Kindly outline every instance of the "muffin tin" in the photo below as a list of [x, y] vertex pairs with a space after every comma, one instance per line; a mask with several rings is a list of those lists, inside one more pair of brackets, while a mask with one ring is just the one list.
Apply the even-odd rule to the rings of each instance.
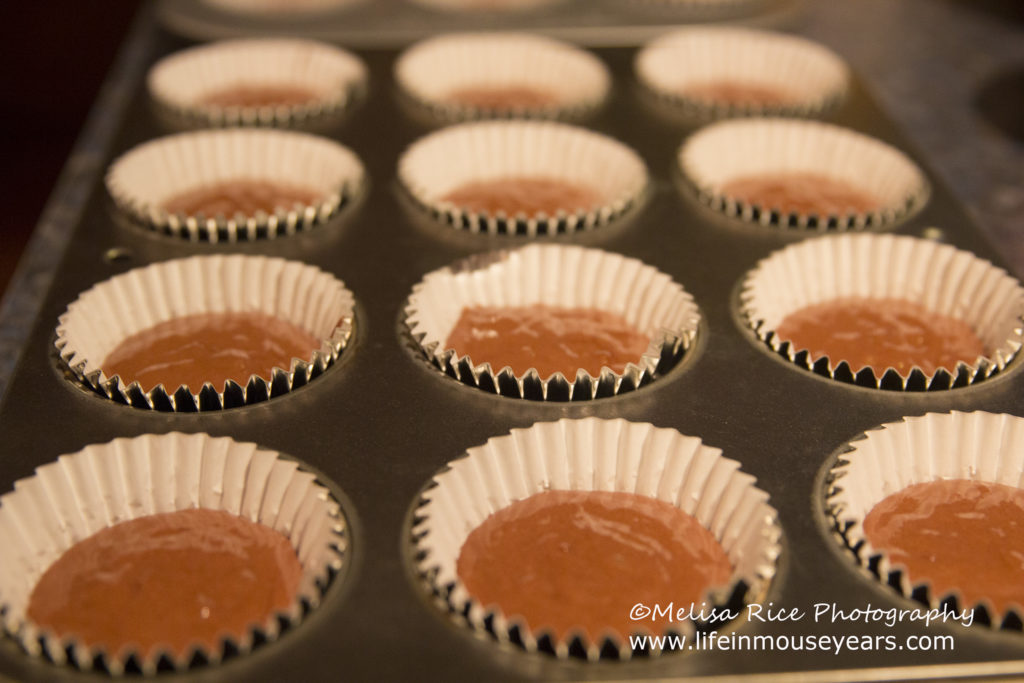
[[[688, 192], [676, 168], [677, 149], [690, 129], [659, 113], [632, 73], [636, 48], [594, 49], [613, 74], [612, 98], [580, 124], [627, 144], [642, 156], [653, 180], [644, 200], [610, 223], [584, 233], [545, 239], [621, 253], [659, 269], [692, 293], [702, 316], [694, 344], [679, 364], [658, 381], [628, 394], [579, 403], [533, 402], [491, 395], [444, 376], [421, 355], [403, 324], [406, 299], [423, 275], [473, 254], [524, 245], [524, 237], [463, 233], [429, 216], [400, 186], [395, 173], [401, 152], [432, 129], [404, 105], [391, 77], [397, 49], [356, 50], [369, 68], [369, 92], [328, 135], [360, 156], [369, 182], [335, 217], [315, 230], [274, 240], [234, 244], [197, 244], [147, 231], [119, 213], [98, 177], [0, 407], [0, 425], [5, 441], [0, 491], [63, 453], [123, 436], [177, 431], [229, 436], [290, 454], [323, 473], [338, 497], [349, 526], [348, 572], [329, 587], [319, 608], [299, 626], [256, 652], [194, 673], [201, 680], [333, 680], [343, 676], [379, 680], [644, 679], [812, 671], [816, 679], [865, 678], [865, 667], [889, 667], [893, 678], [945, 673], [929, 665], [963, 663], [956, 671], [978, 673], [1024, 669], [1024, 635], [977, 628], [855, 622], [814, 623], [814, 603], [834, 603], [842, 609], [916, 606], [862, 573], [834, 536], [823, 505], [826, 475], [846, 443], [860, 433], [903, 416], [954, 410], [1020, 413], [1024, 384], [1020, 356], [995, 378], [979, 385], [938, 392], [878, 391], [831, 381], [794, 368], [759, 342], [740, 315], [739, 286], [744, 276], [764, 256], [815, 233], [750, 225], [713, 213]], [[447, 616], [416, 572], [410, 535], [421, 490], [444, 464], [492, 438], [537, 422], [590, 416], [647, 422], [698, 437], [754, 474], [780, 516], [783, 552], [763, 607], [801, 609], [802, 621], [737, 622], [725, 632], [754, 635], [896, 635], [953, 635], [956, 650], [690, 652], [620, 663], [590, 663], [529, 654], [479, 637]], [[53, 341], [58, 318], [70, 301], [96, 283], [148, 263], [205, 253], [270, 254], [315, 265], [343, 280], [356, 298], [353, 338], [338, 362], [306, 387], [257, 405], [199, 414], [162, 413], [113, 404], [75, 382], [61, 365]], [[998, 257], [941, 183], [925, 168], [933, 192], [922, 210], [887, 232], [940, 238], [998, 264]], [[854, 77], [847, 99], [828, 119], [915, 153]], [[102, 153], [110, 161], [135, 145], [171, 132], [160, 123], [139, 79], [114, 144]], [[0, 674], [19, 680], [78, 680], [80, 674], [25, 655], [9, 637], [0, 645]], [[159, 33], [151, 45], [151, 61], [186, 45]]]

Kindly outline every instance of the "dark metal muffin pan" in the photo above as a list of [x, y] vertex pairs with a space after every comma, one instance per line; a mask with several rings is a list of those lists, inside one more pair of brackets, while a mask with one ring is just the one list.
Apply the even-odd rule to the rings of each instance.
[[[791, 366], [759, 343], [738, 315], [735, 291], [744, 274], [768, 253], [814, 233], [744, 225], [713, 213], [686, 194], [675, 170], [676, 149], [691, 130], [653, 110], [631, 74], [635, 48], [595, 49], [615, 76], [611, 100], [580, 124], [608, 134], [639, 151], [653, 178], [646, 200], [607, 227], [556, 239], [634, 256], [672, 276], [694, 296], [703, 317], [696, 344], [676, 368], [651, 385], [617, 397], [570, 404], [510, 399], [476, 390], [440, 373], [414, 348], [401, 323], [406, 297], [425, 273], [472, 254], [521, 244], [521, 238], [463, 234], [430, 218], [406, 196], [395, 180], [396, 161], [406, 146], [432, 129], [405, 108], [390, 76], [397, 50], [358, 50], [369, 67], [369, 92], [347, 116], [324, 132], [355, 150], [366, 166], [370, 183], [364, 193], [328, 223], [295, 237], [233, 245], [196, 244], [148, 232], [119, 215], [98, 176], [0, 407], [3, 440], [0, 491], [60, 455], [113, 437], [179, 430], [224, 435], [278, 449], [316, 467], [340, 488], [351, 529], [348, 568], [302, 626], [250, 655], [187, 674], [196, 680], [515, 680], [640, 679], [710, 675], [808, 672], [815, 679], [1024, 672], [1024, 635], [970, 627], [813, 622], [813, 603], [834, 602], [845, 608], [915, 606], [864, 575], [834, 539], [823, 511], [823, 474], [838, 448], [864, 430], [910, 415], [961, 409], [1024, 414], [1024, 374], [1018, 357], [1002, 375], [971, 387], [925, 394], [870, 390], [825, 379]], [[740, 462], [770, 494], [784, 530], [783, 554], [767, 602], [808, 613], [800, 622], [738, 623], [729, 628], [739, 634], [897, 635], [953, 635], [953, 651], [709, 651], [665, 654], [657, 658], [595, 664], [522, 653], [461, 628], [433, 603], [410, 563], [409, 525], [419, 491], [445, 463], [489, 438], [538, 421], [594, 415], [648, 422], [699, 437]], [[340, 277], [356, 296], [355, 336], [337, 364], [304, 388], [261, 404], [218, 412], [175, 414], [138, 410], [102, 398], [69, 379], [52, 345], [57, 318], [80, 292], [102, 280], [143, 264], [194, 254], [228, 252], [270, 254], [311, 263]], [[925, 168], [934, 189], [926, 207], [890, 232], [941, 238], [999, 264], [998, 257], [941, 183]], [[883, 139], [921, 160], [855, 79], [846, 102], [827, 119]], [[101, 151], [108, 161], [141, 141], [171, 132], [159, 120], [138, 81], [114, 143]], [[0, 644], [0, 676], [21, 680], [79, 680], [89, 676], [23, 655], [10, 637]], [[186, 44], [155, 33], [148, 57], [151, 61]]]

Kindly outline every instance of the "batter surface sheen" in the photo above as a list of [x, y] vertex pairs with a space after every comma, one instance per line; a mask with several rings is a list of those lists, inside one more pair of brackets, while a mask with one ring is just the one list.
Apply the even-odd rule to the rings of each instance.
[[886, 552], [893, 563], [905, 566], [912, 583], [929, 582], [932, 587], [931, 596], [938, 598], [957, 588], [966, 602], [959, 609], [969, 608], [987, 597], [1001, 614], [1012, 603], [1024, 607], [1024, 493], [1021, 489], [1004, 485], [966, 480], [944, 480], [913, 485], [882, 500], [866, 516], [863, 526], [866, 537], [875, 548]]
[[283, 83], [281, 84], [240, 84], [219, 89], [208, 93], [199, 99], [199, 103], [203, 105], [222, 107], [264, 107], [297, 106], [310, 104], [318, 100], [318, 94], [314, 90], [300, 86]]
[[621, 316], [595, 309], [561, 308], [537, 304], [523, 307], [466, 307], [446, 341], [446, 348], [454, 349], [460, 356], [468, 355], [476, 365], [490, 362], [495, 372], [508, 365], [517, 376], [534, 367], [542, 379], [560, 371], [571, 381], [576, 378], [577, 369], [582, 368], [594, 377], [599, 376], [602, 367], [606, 366], [619, 373], [624, 371], [627, 363], [640, 361], [650, 342], [650, 338], [639, 332]]
[[175, 654], [184, 654], [190, 645], [199, 643], [209, 651], [219, 650], [219, 640], [223, 635], [242, 636], [251, 625], [261, 624], [277, 610], [286, 610], [294, 601], [302, 570], [292, 544], [276, 530], [223, 511], [192, 509], [137, 518], [103, 530], [73, 545], [42, 576], [31, 594], [27, 615], [33, 622], [58, 634], [118, 654], [133, 648], [145, 655], [162, 646]]
[[253, 373], [269, 380], [275, 366], [289, 371], [293, 357], [308, 361], [321, 344], [311, 334], [292, 324], [268, 314], [248, 312], [198, 314], [169, 320], [131, 336], [120, 343], [102, 363], [102, 370], [109, 378], [116, 374], [127, 384], [137, 380], [146, 392], [161, 383], [171, 393], [184, 384], [197, 393], [206, 381], [221, 391], [226, 380], [230, 379], [244, 386]]
[[689, 83], [680, 89], [681, 94], [694, 99], [718, 103], [736, 105], [780, 105], [793, 104], [798, 100], [795, 94], [781, 87], [750, 82], [723, 80]]
[[510, 216], [521, 214], [531, 216], [542, 213], [551, 216], [563, 211], [569, 213], [588, 212], [598, 208], [604, 203], [603, 197], [595, 190], [587, 186], [555, 178], [533, 177], [509, 177], [469, 182], [454, 189], [442, 198], [464, 210], [484, 214], [495, 214], [502, 212]]
[[774, 173], [745, 176], [732, 179], [723, 184], [720, 191], [724, 196], [750, 204], [777, 210], [783, 213], [842, 215], [868, 213], [881, 208], [881, 199], [849, 183], [823, 174], [808, 172], [778, 172]]
[[466, 538], [457, 561], [457, 573], [471, 595], [484, 606], [497, 605], [507, 617], [522, 616], [534, 632], [547, 628], [561, 641], [575, 628], [584, 631], [592, 642], [607, 634], [617, 634], [621, 639], [639, 631], [663, 632], [667, 621], [631, 621], [630, 608], [637, 603], [688, 606], [692, 601], [699, 609], [708, 589], [728, 583], [732, 568], [722, 546], [694, 517], [667, 503], [631, 493], [583, 491], [547, 491], [528, 497], [492, 514]]
[[280, 183], [254, 179], [237, 179], [203, 186], [177, 194], [164, 201], [163, 208], [169, 213], [190, 216], [201, 214], [207, 217], [225, 216], [233, 217], [237, 214], [252, 216], [259, 212], [274, 214], [278, 209], [290, 210], [316, 204], [321, 198], [321, 194], [307, 188]]
[[503, 111], [544, 107], [558, 105], [562, 99], [555, 93], [527, 85], [490, 86], [480, 85], [457, 89], [451, 92], [444, 98], [448, 101], [457, 104], [481, 109]]
[[877, 299], [853, 297], [838, 299], [810, 306], [788, 315], [776, 329], [779, 338], [792, 341], [797, 349], [808, 349], [814, 359], [826, 355], [836, 364], [842, 360], [847, 360], [854, 372], [869, 365], [878, 376], [891, 366], [905, 376], [917, 365], [928, 376], [941, 367], [952, 372], [960, 360], [970, 365], [986, 353], [983, 344], [968, 324], [954, 318], [934, 313], [913, 302], [900, 299]]

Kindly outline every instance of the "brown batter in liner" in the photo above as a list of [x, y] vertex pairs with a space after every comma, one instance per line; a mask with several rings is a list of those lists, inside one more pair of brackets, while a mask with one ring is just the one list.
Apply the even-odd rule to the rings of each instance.
[[487, 110], [506, 111], [521, 109], [537, 109], [558, 105], [562, 99], [555, 93], [527, 85], [515, 85], [499, 86], [477, 85], [455, 89], [443, 98], [447, 101], [459, 105]]
[[733, 568], [719, 542], [695, 518], [672, 505], [653, 498], [622, 492], [575, 491], [547, 491], [528, 497], [492, 514], [466, 538], [457, 561], [457, 573], [469, 592], [482, 606], [499, 606], [507, 618], [524, 617], [533, 633], [549, 629], [560, 642], [579, 629], [594, 643], [609, 634], [622, 639], [637, 631], [663, 632], [668, 621], [632, 621], [629, 610], [637, 603], [652, 604], [701, 605], [709, 589], [728, 583]]
[[779, 171], [775, 172], [738, 177], [723, 183], [720, 189], [721, 195], [735, 200], [785, 213], [793, 213], [805, 215], [844, 215], [868, 213], [882, 209], [882, 200], [846, 181], [830, 177], [822, 173], [808, 172]]
[[278, 84], [238, 84], [211, 91], [199, 98], [198, 103], [202, 105], [221, 107], [282, 107], [303, 106], [315, 103], [319, 98], [319, 94], [311, 88], [285, 83]]
[[591, 187], [557, 178], [535, 177], [508, 177], [468, 182], [458, 187], [442, 197], [443, 201], [451, 202], [464, 211], [490, 215], [502, 212], [510, 216], [521, 214], [532, 216], [543, 213], [552, 216], [562, 212], [570, 213], [589, 212], [595, 210], [605, 203], [603, 196]]
[[960, 609], [969, 608], [985, 599], [990, 600], [999, 616], [1012, 605], [1024, 606], [1024, 497], [1024, 490], [1004, 485], [966, 480], [943, 480], [912, 485], [886, 498], [874, 506], [863, 521], [864, 534], [874, 548], [885, 553], [893, 564], [905, 566], [912, 584], [927, 583], [931, 585], [931, 596], [937, 599], [956, 589], [963, 598]]
[[317, 204], [323, 198], [319, 192], [303, 187], [272, 181], [240, 178], [202, 186], [176, 194], [163, 202], [163, 208], [169, 213], [190, 216], [201, 214], [207, 217], [225, 216], [233, 217], [237, 214], [252, 216], [260, 212], [273, 215], [279, 209], [287, 211]]
[[758, 106], [771, 106], [794, 105], [799, 103], [799, 99], [794, 92], [780, 86], [734, 80], [719, 80], [689, 83], [678, 90], [682, 95], [694, 99], [716, 104]]
[[849, 297], [816, 304], [791, 313], [777, 326], [776, 333], [779, 339], [791, 341], [795, 350], [807, 349], [813, 358], [828, 356], [834, 365], [845, 359], [855, 373], [864, 367], [870, 367], [878, 377], [892, 367], [906, 377], [915, 365], [930, 377], [941, 367], [953, 372], [959, 361], [971, 365], [986, 352], [982, 342], [968, 324], [957, 319], [932, 312], [910, 301], [891, 298], [880, 299]]
[[171, 394], [180, 386], [186, 386], [197, 393], [207, 381], [220, 391], [228, 379], [244, 386], [251, 375], [255, 374], [269, 381], [274, 367], [290, 370], [292, 357], [308, 361], [321, 344], [311, 334], [288, 322], [267, 314], [254, 312], [240, 313], [200, 313], [169, 320], [124, 339], [102, 362], [103, 371], [109, 378], [118, 374], [127, 385], [137, 380], [146, 392], [160, 384]]
[[134, 650], [147, 658], [163, 647], [175, 655], [185, 654], [192, 645], [199, 645], [208, 652], [218, 652], [224, 635], [239, 641], [251, 626], [263, 624], [274, 612], [287, 610], [294, 602], [302, 569], [291, 543], [275, 530], [222, 510], [192, 509], [137, 518], [105, 529], [71, 546], [40, 578], [30, 597], [27, 616], [39, 626], [63, 638], [72, 638], [91, 647], [101, 647], [119, 658]]
[[535, 368], [542, 379], [561, 371], [570, 382], [575, 379], [578, 369], [583, 368], [593, 377], [598, 377], [605, 365], [621, 375], [629, 363], [638, 363], [650, 344], [650, 338], [638, 331], [621, 316], [595, 309], [565, 308], [536, 304], [522, 307], [466, 307], [445, 343], [446, 348], [454, 349], [460, 356], [468, 355], [475, 364], [490, 363], [495, 372], [508, 365], [517, 376], [523, 375], [531, 368]]

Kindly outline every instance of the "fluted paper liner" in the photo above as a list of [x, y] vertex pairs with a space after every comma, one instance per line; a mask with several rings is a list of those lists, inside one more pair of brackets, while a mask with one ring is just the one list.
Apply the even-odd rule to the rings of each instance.
[[[61, 359], [78, 380], [109, 399], [141, 408], [168, 411], [218, 410], [260, 402], [298, 388], [318, 377], [337, 359], [352, 337], [354, 298], [341, 281], [315, 267], [298, 262], [262, 256], [216, 255], [170, 260], [130, 271], [98, 284], [80, 295], [59, 319], [56, 343]], [[289, 368], [275, 368], [272, 377], [251, 376], [216, 387], [209, 382], [202, 387], [167, 387], [160, 385], [146, 392], [137, 382], [129, 383], [119, 376], [108, 377], [100, 367], [111, 351], [126, 338], [168, 320], [196, 314], [225, 312], [264, 313], [294, 324], [322, 341], [306, 358], [293, 358]]]
[[[952, 599], [956, 600], [958, 610], [975, 610], [975, 623], [986, 623], [991, 627], [1020, 631], [1024, 615], [1024, 605], [1017, 605], [1003, 614], [997, 613], [989, 600], [967, 605], [958, 591], [937, 595], [926, 581], [913, 581], [903, 565], [891, 562], [884, 551], [873, 547], [863, 534], [863, 520], [875, 505], [887, 497], [915, 484], [948, 479], [962, 479], [1000, 484], [1020, 489], [1024, 472], [1024, 417], [984, 412], [967, 413], [955, 411], [946, 414], [931, 413], [882, 425], [857, 437], [839, 455], [826, 480], [826, 507], [835, 525], [837, 540], [848, 547], [866, 573], [903, 594], [937, 609]], [[993, 548], [993, 557], [998, 557], [998, 548]], [[944, 539], [936, 537], [936, 543], [945, 543]]]
[[336, 501], [314, 475], [276, 452], [227, 438], [198, 434], [173, 433], [116, 439], [108, 443], [92, 445], [37, 469], [33, 476], [15, 482], [15, 490], [0, 498], [0, 597], [4, 627], [29, 654], [85, 669], [98, 668], [117, 674], [137, 668], [149, 674], [168, 665], [181, 671], [201, 661], [216, 663], [229, 654], [226, 647], [213, 652], [198, 644], [177, 656], [165, 651], [144, 658], [139, 652], [115, 653], [68, 638], [62, 639], [28, 619], [26, 614], [31, 593], [42, 574], [72, 545], [114, 524], [150, 515], [199, 508], [226, 511], [275, 529], [291, 541], [303, 570], [295, 600], [285, 612], [269, 615], [265, 621], [230, 638], [230, 646], [244, 654], [263, 641], [271, 641], [302, 620], [305, 612], [318, 605], [332, 577], [340, 570], [347, 545], [345, 520]]
[[[848, 230], [885, 227], [903, 219], [920, 209], [926, 202], [930, 190], [922, 171], [901, 151], [883, 142], [852, 130], [816, 121], [769, 118], [728, 120], [706, 126], [689, 137], [679, 150], [678, 162], [685, 180], [692, 188], [700, 202], [728, 216], [752, 223], [787, 228], [830, 230]], [[775, 176], [787, 172], [814, 173], [847, 183], [878, 198], [879, 206], [872, 211], [839, 215], [819, 213], [781, 212], [770, 207], [755, 205], [724, 195], [722, 189], [725, 183], [738, 178], [755, 175]]]
[[[635, 69], [639, 81], [667, 104], [679, 108], [681, 113], [696, 118], [716, 118], [757, 115], [816, 116], [834, 107], [844, 96], [848, 86], [848, 71], [842, 59], [820, 44], [795, 36], [751, 29], [716, 27], [698, 27], [672, 32], [649, 43], [637, 55]], [[686, 94], [685, 88], [692, 84], [711, 84], [720, 82], [738, 83], [776, 89], [793, 96], [783, 103], [735, 103], [705, 99]]]
[[[227, 40], [174, 53], [160, 60], [149, 72], [147, 82], [149, 91], [154, 100], [179, 120], [196, 125], [292, 125], [339, 112], [349, 105], [358, 91], [365, 88], [367, 78], [366, 67], [358, 57], [335, 46], [308, 40], [288, 39]], [[316, 95], [309, 103], [279, 106], [225, 106], [202, 104], [201, 98], [240, 85], [251, 86], [274, 86], [285, 85], [306, 88]]]
[[[629, 644], [607, 636], [600, 642], [589, 642], [581, 632], [566, 642], [552, 642], [552, 635], [542, 631], [533, 634], [521, 619], [508, 619], [497, 606], [483, 606], [473, 599], [456, 574], [456, 561], [467, 536], [490, 515], [516, 501], [546, 490], [617, 491], [652, 497], [675, 506], [696, 518], [721, 544], [734, 568], [728, 585], [709, 590], [707, 603], [721, 605], [730, 597], [753, 602], [763, 595], [775, 572], [781, 534], [775, 510], [768, 504], [768, 494], [754, 486], [754, 477], [739, 470], [740, 463], [723, 457], [720, 450], [703, 444], [700, 439], [646, 423], [588, 418], [541, 423], [491, 439], [484, 445], [469, 449], [463, 458], [450, 462], [423, 493], [412, 530], [418, 571], [454, 614], [464, 616], [471, 628], [488, 631], [501, 642], [511, 641], [529, 651], [542, 650], [564, 657], [572, 655], [595, 659], [611, 655], [627, 659], [631, 654]], [[692, 633], [693, 623], [683, 621], [675, 626]]]
[[[358, 193], [364, 182], [365, 173], [362, 163], [351, 150], [329, 139], [297, 132], [265, 129], [231, 129], [181, 133], [143, 143], [116, 159], [106, 175], [107, 188], [120, 209], [145, 226], [158, 232], [195, 241], [238, 241], [271, 238], [295, 233], [325, 222]], [[251, 179], [307, 188], [321, 196], [314, 204], [298, 208], [282, 209], [273, 214], [221, 216], [188, 215], [167, 212], [162, 203], [176, 195], [212, 184], [241, 179]]]
[[[584, 400], [620, 394], [645, 385], [673, 367], [693, 343], [701, 316], [690, 294], [667, 275], [635, 259], [608, 252], [574, 246], [549, 244], [479, 255], [427, 274], [414, 288], [405, 310], [407, 327], [422, 351], [441, 371], [472, 386], [505, 396], [538, 400]], [[566, 377], [560, 372], [541, 378], [534, 368], [517, 377], [509, 366], [500, 367], [462, 355], [444, 345], [465, 306], [527, 306], [537, 304], [568, 308], [596, 309], [619, 315], [651, 340], [645, 353], [620, 374], [605, 366], [596, 378], [581, 367], [575, 377]]]
[[[399, 160], [398, 176], [413, 198], [437, 217], [456, 228], [495, 234], [503, 233], [534, 236], [538, 234], [571, 233], [604, 225], [638, 201], [648, 182], [647, 169], [638, 154], [618, 141], [582, 128], [554, 122], [528, 121], [490, 121], [459, 124], [431, 134], [413, 143]], [[543, 214], [510, 216], [502, 213], [492, 215], [466, 211], [443, 198], [452, 191], [469, 182], [512, 177], [552, 178], [593, 188], [605, 199], [602, 206], [586, 212], [569, 207], [552, 215]]]
[[[940, 390], [976, 383], [1003, 370], [1018, 352], [1024, 339], [1024, 290], [1013, 276], [968, 252], [929, 240], [903, 236], [864, 234], [845, 234], [817, 238], [786, 247], [761, 261], [745, 278], [740, 295], [742, 315], [761, 341], [796, 365], [834, 379], [875, 388], [898, 390]], [[965, 321], [979, 337], [987, 353], [970, 364], [960, 363], [954, 368], [939, 368], [930, 377], [916, 367], [904, 376], [893, 367], [877, 373], [870, 368], [852, 368], [843, 358], [815, 357], [774, 333], [786, 316], [808, 306], [844, 297], [893, 298], [909, 301], [935, 313]]]
[[[602, 62], [590, 53], [567, 43], [540, 36], [516, 33], [469, 33], [445, 35], [421, 41], [404, 52], [395, 64], [395, 78], [400, 87], [412, 98], [440, 119], [464, 119], [498, 117], [532, 117], [543, 118], [572, 117], [595, 107], [606, 98], [610, 87], [610, 75]], [[495, 109], [464, 105], [449, 99], [452, 92], [473, 87], [525, 87], [552, 94], [558, 101], [549, 104]]]

